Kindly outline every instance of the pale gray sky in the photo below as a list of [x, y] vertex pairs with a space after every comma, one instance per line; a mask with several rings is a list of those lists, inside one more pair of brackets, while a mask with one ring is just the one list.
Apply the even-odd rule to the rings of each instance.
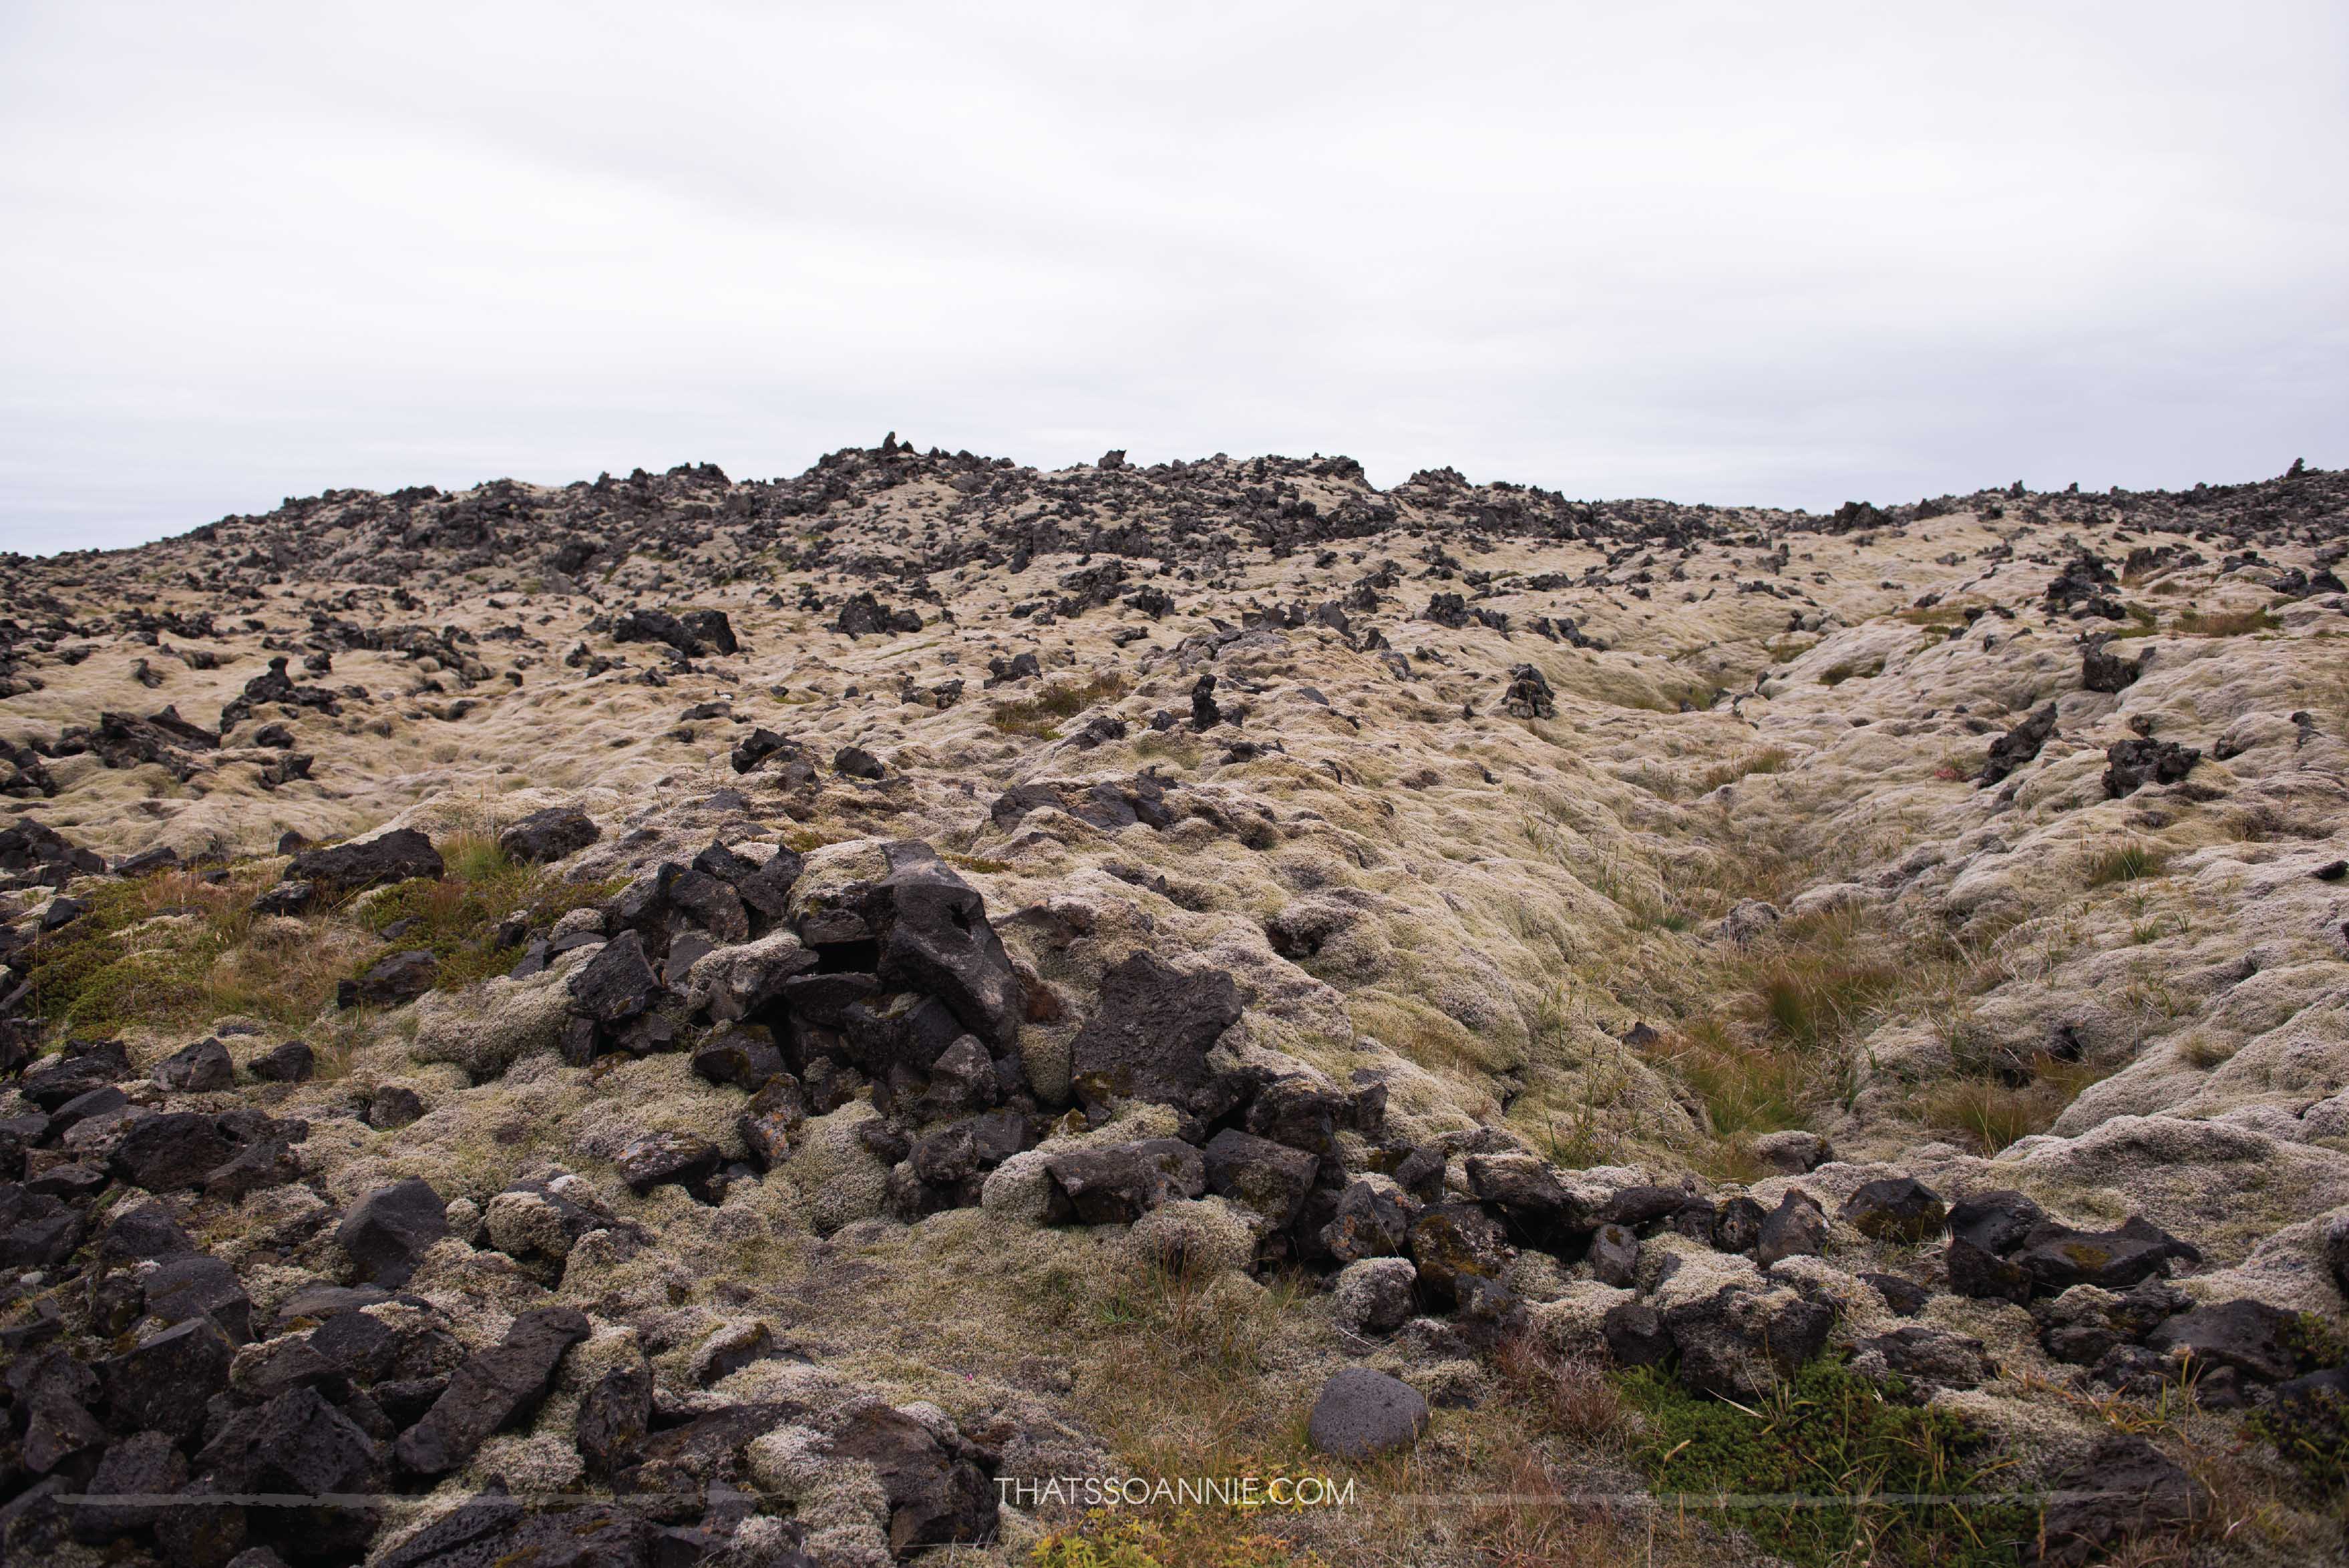
[[1123, 445], [1138, 459], [1264, 451], [1351, 453], [1383, 484], [1433, 464], [1569, 492], [1828, 507], [2004, 483], [2168, 486], [2349, 463], [2349, 11], [2335, 0], [2083, 4], [1164, 4], [284, 3], [0, 0], [0, 549], [128, 544], [334, 486], [571, 479], [710, 459], [738, 477], [797, 472], [822, 451], [883, 435], [1055, 466]]

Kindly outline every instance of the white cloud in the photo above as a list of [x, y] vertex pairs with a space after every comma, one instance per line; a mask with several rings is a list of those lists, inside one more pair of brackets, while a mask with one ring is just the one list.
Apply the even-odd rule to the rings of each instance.
[[566, 479], [696, 459], [769, 475], [883, 432], [1052, 464], [1125, 445], [1142, 460], [1220, 450], [1350, 451], [1382, 483], [1432, 463], [1568, 490], [1822, 506], [2001, 482], [2175, 484], [2349, 462], [2349, 178], [2343, 175], [2349, 21], [2330, 4], [1978, 5], [139, 5], [80, 1], [0, 9], [0, 547], [126, 543], [332, 485]]

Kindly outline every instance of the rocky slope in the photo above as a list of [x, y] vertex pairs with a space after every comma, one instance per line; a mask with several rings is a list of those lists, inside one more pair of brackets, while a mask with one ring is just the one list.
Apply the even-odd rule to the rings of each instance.
[[[1987, 491], [1828, 515], [1568, 499], [1436, 470], [1380, 492], [1344, 458], [1031, 469], [891, 439], [769, 483], [694, 467], [564, 487], [329, 493], [127, 552], [0, 560], [0, 880], [6, 882], [0, 1170], [9, 1562], [1072, 1563], [1117, 1544], [1162, 1563], [1826, 1560], [1858, 1532], [1888, 1557], [2080, 1562], [2111, 1552], [2298, 1563], [2342, 1549], [2349, 1156], [2349, 475], [2318, 471], [2178, 493]], [[1830, 1541], [1769, 1507], [1692, 1508], [1682, 1494], [1792, 1491], [1683, 1426], [1769, 1408], [1825, 1377], [1962, 1458], [1966, 1506], [1878, 1503], [1829, 1514]], [[1093, 1516], [1037, 1481], [1073, 1476], [1300, 1476], [1357, 1485], [1350, 1506], [1264, 1510], [1182, 1500]]]

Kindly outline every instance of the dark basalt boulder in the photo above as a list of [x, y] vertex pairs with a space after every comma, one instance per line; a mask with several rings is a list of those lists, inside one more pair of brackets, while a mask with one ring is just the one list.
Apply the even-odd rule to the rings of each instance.
[[[507, 1495], [501, 1480], [399, 1543], [376, 1562], [375, 1568], [647, 1568], [653, 1562], [656, 1528], [638, 1512], [599, 1501], [533, 1513]], [[688, 1563], [698, 1560], [688, 1554], [678, 1561]]]
[[1191, 726], [1195, 730], [1203, 732], [1223, 722], [1224, 716], [1213, 695], [1216, 686], [1216, 678], [1211, 674], [1202, 674], [1195, 684], [1191, 695]]
[[751, 931], [748, 913], [739, 893], [731, 884], [698, 869], [686, 869], [666, 878], [663, 892], [669, 904], [720, 945], [733, 945], [747, 941]]
[[726, 614], [717, 610], [689, 611], [681, 615], [656, 608], [633, 609], [615, 622], [611, 634], [615, 642], [666, 645], [688, 658], [739, 652], [739, 645]]
[[789, 756], [797, 755], [800, 748], [786, 738], [769, 729], [758, 727], [734, 747], [729, 757], [733, 770], [739, 774], [750, 772], [770, 758], [779, 754]]
[[293, 1083], [307, 1081], [316, 1070], [316, 1053], [305, 1042], [297, 1039], [287, 1041], [252, 1059], [248, 1065], [248, 1072], [258, 1081]]
[[1823, 1254], [1830, 1230], [1824, 1210], [1808, 1194], [1799, 1191], [1787, 1191], [1777, 1208], [1764, 1217], [1758, 1231], [1754, 1259], [1765, 1268], [1785, 1257]]
[[[1687, 1187], [1644, 1184], [1622, 1188], [1614, 1192], [1593, 1218], [1593, 1222], [1613, 1223], [1636, 1231], [1670, 1218], [1689, 1203], [1693, 1194]], [[1472, 1169], [1472, 1184], [1478, 1179]]]
[[284, 874], [288, 882], [308, 882], [318, 896], [336, 897], [374, 886], [414, 879], [440, 880], [446, 870], [441, 856], [424, 834], [413, 829], [401, 829], [368, 841], [306, 851], [295, 856]]
[[956, 1185], [993, 1169], [1026, 1147], [1030, 1140], [1026, 1119], [1015, 1110], [1002, 1109], [964, 1118], [916, 1140], [908, 1154], [915, 1173], [923, 1182], [940, 1187]]
[[2004, 1190], [1982, 1193], [1958, 1202], [1946, 1218], [1951, 1239], [1944, 1259], [1951, 1292], [1963, 1296], [2027, 1302], [2033, 1291], [2031, 1274], [2010, 1257], [2046, 1219], [2037, 1203], [2017, 1191]]
[[2082, 686], [2087, 691], [2103, 694], [2116, 694], [2134, 683], [2142, 673], [2144, 661], [2127, 661], [2107, 651], [2101, 640], [2083, 647]]
[[1226, 1129], [1207, 1142], [1203, 1151], [1209, 1187], [1214, 1192], [1261, 1215], [1275, 1232], [1286, 1228], [1296, 1217], [1314, 1182], [1319, 1163], [1316, 1157], [1235, 1129]]
[[1660, 1315], [1679, 1356], [1678, 1376], [1692, 1389], [1747, 1400], [1762, 1394], [1823, 1351], [1835, 1315], [1831, 1308], [1787, 1288], [1756, 1290], [1733, 1284], [1704, 1299], [1679, 1304]]
[[1463, 629], [1468, 624], [1469, 613], [1463, 596], [1457, 593], [1433, 593], [1419, 618], [1452, 629]]
[[172, 1326], [198, 1318], [209, 1319], [233, 1344], [245, 1344], [253, 1338], [252, 1305], [233, 1268], [224, 1260], [206, 1253], [190, 1253], [164, 1260], [143, 1278], [146, 1312]]
[[1600, 1225], [1592, 1234], [1586, 1258], [1593, 1277], [1599, 1283], [1620, 1288], [1632, 1286], [1637, 1275], [1640, 1244], [1633, 1233], [1622, 1226], [1609, 1223]]
[[1752, 1198], [1740, 1194], [1723, 1202], [1716, 1212], [1711, 1239], [1715, 1250], [1742, 1253], [1756, 1246], [1767, 1212]]
[[2042, 1345], [2053, 1358], [2080, 1366], [2095, 1367], [2117, 1346], [2138, 1344], [2166, 1321], [2192, 1308], [2191, 1299], [2164, 1281], [2151, 1278], [2117, 1295], [2098, 1290], [2077, 1290], [2033, 1303], [2030, 1308], [2038, 1323]]
[[1511, 1305], [1510, 1295], [1501, 1282], [1515, 1253], [1500, 1225], [1473, 1203], [1444, 1203], [1425, 1210], [1413, 1222], [1407, 1242], [1423, 1289], [1436, 1302], [1453, 1305], [1475, 1317], [1496, 1318]]
[[73, 844], [60, 834], [30, 817], [21, 817], [0, 831], [0, 886], [21, 887], [45, 885], [61, 889], [76, 875], [98, 875], [106, 870], [104, 859], [96, 852]]
[[[92, 1497], [124, 1498], [160, 1497], [177, 1491], [188, 1478], [187, 1461], [168, 1434], [145, 1430], [119, 1439], [107, 1449], [90, 1480], [87, 1493]], [[73, 1506], [71, 1531], [76, 1540], [87, 1545], [102, 1545], [119, 1536], [151, 1529], [160, 1512], [156, 1505], [142, 1501], [80, 1502]]]
[[1335, 1373], [1324, 1383], [1309, 1418], [1309, 1439], [1318, 1450], [1353, 1461], [1413, 1445], [1430, 1422], [1430, 1410], [1425, 1398], [1400, 1379], [1368, 1367], [1350, 1366]]
[[991, 1109], [1004, 1098], [1004, 1078], [976, 1036], [964, 1035], [952, 1043], [931, 1066], [928, 1086], [919, 1099], [919, 1114], [926, 1119], [951, 1119]]
[[2137, 736], [2114, 744], [2106, 749], [2107, 764], [2103, 781], [2108, 798], [2124, 798], [2148, 783], [2166, 785], [2181, 781], [2200, 760], [2200, 749]]
[[738, 1117], [737, 1126], [753, 1164], [761, 1171], [771, 1170], [789, 1156], [792, 1142], [805, 1119], [806, 1109], [799, 1081], [787, 1073], [770, 1076]]
[[1367, 1180], [1350, 1182], [1338, 1201], [1335, 1213], [1320, 1231], [1320, 1242], [1340, 1267], [1365, 1258], [1401, 1255], [1406, 1249], [1412, 1212], [1394, 1193]]
[[630, 1140], [614, 1158], [615, 1166], [632, 1191], [641, 1195], [662, 1184], [680, 1184], [695, 1196], [709, 1202], [709, 1184], [722, 1161], [719, 1150], [706, 1140], [681, 1132], [656, 1132]]
[[212, 750], [219, 746], [219, 736], [182, 720], [174, 707], [169, 707], [145, 718], [111, 711], [103, 712], [96, 732], [81, 731], [78, 738], [109, 769], [129, 769], [146, 762], [162, 766], [183, 782], [192, 776], [196, 765], [188, 753]]
[[209, 1400], [226, 1388], [233, 1351], [228, 1340], [208, 1318], [197, 1317], [161, 1331], [120, 1355], [98, 1363], [95, 1369], [103, 1387], [109, 1423], [117, 1431], [160, 1430], [179, 1441], [193, 1436], [203, 1425]]
[[2025, 1563], [2048, 1568], [2073, 1568], [2097, 1560], [2129, 1540], [2187, 1527], [2209, 1516], [2212, 1500], [2207, 1489], [2141, 1436], [2115, 1432], [2099, 1439], [2085, 1459], [2058, 1480], [2059, 1495], [2044, 1514], [2043, 1545], [2025, 1549]]
[[918, 614], [910, 609], [892, 609], [880, 603], [871, 592], [860, 592], [843, 603], [833, 629], [843, 634], [854, 636], [873, 634], [887, 635], [920, 631], [922, 624]]
[[380, 1523], [380, 1511], [358, 1500], [381, 1491], [387, 1475], [381, 1446], [312, 1386], [282, 1393], [259, 1407], [234, 1414], [192, 1461], [199, 1492], [224, 1496], [254, 1494], [320, 1498], [315, 1506], [272, 1506], [246, 1510], [247, 1533], [295, 1564], [345, 1563], [362, 1551]]
[[498, 837], [501, 850], [514, 860], [533, 863], [547, 863], [561, 860], [599, 841], [600, 830], [591, 818], [576, 807], [557, 807], [531, 813], [505, 829]]
[[1674, 1353], [1671, 1337], [1656, 1308], [1643, 1301], [1621, 1301], [1608, 1310], [1601, 1326], [1610, 1357], [1619, 1365], [1626, 1367], [1661, 1365]]
[[336, 694], [323, 687], [296, 685], [287, 673], [288, 657], [282, 655], [271, 656], [266, 672], [247, 681], [240, 696], [222, 707], [219, 728], [222, 736], [252, 715], [259, 705], [273, 703], [311, 708], [329, 716], [339, 716], [341, 708]]
[[254, 1191], [267, 1188], [287, 1185], [300, 1179], [303, 1169], [288, 1140], [282, 1138], [266, 1138], [248, 1144], [205, 1175], [201, 1187], [206, 1197], [231, 1202], [238, 1202]]
[[1251, 1134], [1316, 1155], [1333, 1155], [1338, 1128], [1351, 1121], [1352, 1107], [1346, 1096], [1306, 1075], [1292, 1075], [1265, 1083], [1249, 1102], [1246, 1115], [1247, 1129]]
[[743, 1029], [730, 1029], [704, 1043], [691, 1056], [691, 1067], [696, 1075], [711, 1083], [734, 1086], [753, 1093], [785, 1068], [781, 1054], [763, 1034]]
[[843, 1008], [841, 1017], [849, 1058], [879, 1078], [895, 1070], [925, 1076], [965, 1032], [963, 1022], [937, 997], [916, 992], [878, 992]]
[[1024, 680], [1041, 678], [1042, 671], [1038, 656], [1032, 652], [1025, 652], [1006, 659], [999, 657], [989, 660], [989, 677], [982, 684], [989, 689]]
[[378, 1130], [389, 1130], [411, 1124], [423, 1115], [426, 1108], [421, 1097], [412, 1088], [397, 1084], [379, 1087], [370, 1099], [363, 1119], [368, 1126]]
[[2037, 1292], [2054, 1295], [2075, 1284], [2088, 1284], [2112, 1290], [2124, 1290], [2162, 1272], [2171, 1261], [2199, 1263], [2200, 1252], [2138, 1217], [2132, 1217], [2113, 1232], [2089, 1233], [2050, 1222], [2034, 1227], [2012, 1260], [2029, 1274]]
[[994, 1540], [999, 1521], [997, 1491], [993, 1482], [994, 1460], [985, 1450], [957, 1437], [944, 1437], [901, 1411], [874, 1403], [856, 1411], [832, 1434], [824, 1447], [830, 1457], [867, 1462], [878, 1477], [889, 1511], [887, 1537], [891, 1550], [902, 1558], [925, 1546], [961, 1542], [983, 1545]]
[[2195, 1308], [2165, 1320], [2145, 1336], [2148, 1348], [2197, 1368], [2230, 1368], [2240, 1378], [2257, 1383], [2281, 1383], [2301, 1373], [2305, 1336], [2297, 1315], [2253, 1299], [2240, 1298], [2218, 1305]]
[[1930, 1387], [1961, 1389], [1974, 1388], [1996, 1374], [1982, 1341], [1928, 1325], [1910, 1325], [1865, 1341], [1864, 1346], [1881, 1356], [1887, 1367], [1915, 1388]]
[[1858, 1188], [1843, 1206], [1838, 1218], [1875, 1240], [1918, 1243], [1940, 1233], [1948, 1213], [1941, 1198], [1910, 1178], [1894, 1178], [1870, 1181]]
[[696, 641], [704, 654], [734, 655], [742, 651], [726, 612], [712, 608], [685, 610], [678, 617], [680, 624]]
[[116, 1206], [98, 1243], [98, 1256], [101, 1264], [121, 1264], [166, 1257], [193, 1251], [193, 1243], [172, 1218], [168, 1208], [160, 1202], [146, 1202]]
[[1982, 788], [1997, 784], [2034, 758], [2054, 732], [2056, 722], [2056, 706], [2050, 702], [2031, 713], [2023, 721], [1992, 742], [1985, 766], [1975, 780]]
[[1929, 1302], [1932, 1294], [1926, 1286], [1900, 1275], [1877, 1273], [1863, 1273], [1858, 1277], [1875, 1289], [1896, 1316], [1912, 1317], [1920, 1313]]
[[651, 1429], [654, 1383], [648, 1367], [640, 1362], [612, 1368], [595, 1385], [582, 1401], [576, 1426], [575, 1444], [591, 1474], [605, 1479], [636, 1461]]
[[1174, 1139], [1154, 1139], [1105, 1148], [1073, 1150], [1051, 1156], [1045, 1164], [1051, 1185], [1051, 1216], [1056, 1222], [1129, 1223], [1167, 1200], [1200, 1198], [1206, 1190], [1206, 1167], [1198, 1149]]
[[151, 1077], [160, 1087], [181, 1092], [211, 1092], [232, 1088], [234, 1081], [233, 1064], [224, 1046], [216, 1038], [208, 1037], [190, 1045], [164, 1058], [153, 1070]]
[[762, 864], [752, 861], [720, 844], [715, 843], [697, 856], [693, 867], [730, 885], [751, 917], [754, 928], [762, 928], [785, 917], [788, 897], [803, 867], [803, 857], [787, 846], [780, 846]]
[[445, 1474], [461, 1466], [491, 1435], [534, 1411], [551, 1386], [563, 1354], [590, 1333], [587, 1317], [574, 1307], [535, 1307], [517, 1316], [500, 1346], [473, 1355], [451, 1375], [448, 1387], [423, 1418], [399, 1437], [393, 1452], [402, 1470], [427, 1477]]
[[362, 1006], [390, 1008], [405, 1005], [432, 990], [438, 976], [438, 958], [430, 950], [419, 949], [396, 953], [378, 961], [357, 979], [342, 981], [337, 987], [337, 1006], [347, 1008]]
[[1537, 1245], [1557, 1245], [1561, 1238], [1592, 1230], [1603, 1218], [1565, 1186], [1557, 1169], [1536, 1156], [1521, 1153], [1470, 1155], [1464, 1162], [1464, 1174], [1478, 1201], [1498, 1210], [1515, 1233]]
[[16, 1183], [0, 1183], [0, 1268], [47, 1268], [64, 1263], [80, 1245], [88, 1229], [83, 1212], [54, 1194], [35, 1191]]
[[43, 1137], [54, 1143], [75, 1127], [87, 1120], [108, 1118], [129, 1109], [130, 1100], [119, 1088], [109, 1084], [77, 1096], [59, 1106], [47, 1118]]
[[360, 1279], [392, 1289], [405, 1284], [429, 1248], [449, 1233], [445, 1204], [431, 1186], [421, 1179], [414, 1178], [370, 1192], [353, 1206], [336, 1229], [336, 1242], [357, 1265]]
[[1221, 970], [1185, 973], [1139, 949], [1105, 974], [1095, 1011], [1075, 1037], [1071, 1048], [1072, 1085], [1080, 1099], [1097, 1107], [1119, 1098], [1187, 1106], [1210, 1084], [1206, 1052], [1243, 1012], [1239, 992], [1230, 975]]
[[119, 1041], [110, 1040], [78, 1047], [69, 1043], [65, 1052], [24, 1071], [16, 1087], [19, 1094], [43, 1110], [52, 1112], [82, 1095], [133, 1078], [125, 1047]]
[[1549, 718], [1555, 717], [1555, 699], [1551, 687], [1537, 667], [1528, 663], [1512, 666], [1502, 700], [1502, 710], [1510, 716], [1524, 718]]
[[295, 916], [305, 913], [316, 903], [320, 894], [316, 884], [305, 881], [285, 880], [274, 884], [256, 895], [251, 907], [254, 913], [267, 916]]
[[[106, 1432], [91, 1416], [89, 1408], [98, 1401], [99, 1382], [88, 1367], [61, 1348], [52, 1347], [10, 1360], [5, 1375], [12, 1424], [21, 1428], [15, 1458], [35, 1475], [49, 1473], [70, 1462], [75, 1470], [104, 1443]], [[21, 1481], [21, 1472], [12, 1464], [12, 1479]]]
[[119, 1179], [156, 1192], [198, 1187], [210, 1171], [227, 1161], [235, 1150], [213, 1118], [192, 1112], [162, 1112], [136, 1117], [110, 1156], [109, 1166]]
[[883, 982], [941, 998], [971, 1033], [997, 1050], [1008, 1047], [1015, 1041], [1024, 1006], [1020, 986], [1002, 943], [987, 918], [982, 896], [945, 863], [934, 858], [916, 858], [898, 865], [871, 889], [861, 903], [864, 922], [878, 938], [877, 977]]
[[647, 954], [643, 939], [636, 930], [625, 930], [609, 942], [568, 981], [572, 1013], [606, 1027], [623, 1024], [650, 1009], [663, 989]]
[[840, 748], [835, 754], [833, 763], [833, 772], [839, 776], [867, 780], [877, 780], [885, 776], [885, 768], [872, 753], [860, 747], [849, 746]]

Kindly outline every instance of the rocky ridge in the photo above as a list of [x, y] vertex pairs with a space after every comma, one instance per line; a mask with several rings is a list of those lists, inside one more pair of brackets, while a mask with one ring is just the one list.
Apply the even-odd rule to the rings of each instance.
[[[1399, 1446], [1468, 1489], [1478, 1431], [1523, 1429], [1560, 1478], [1669, 1490], [1673, 1474], [1526, 1413], [1526, 1358], [1752, 1403], [1824, 1359], [1982, 1435], [2045, 1501], [2013, 1555], [2083, 1562], [2154, 1527], [2230, 1561], [2337, 1547], [2349, 1257], [2349, 476], [2318, 471], [2178, 493], [1986, 491], [1827, 515], [1568, 499], [1436, 470], [1381, 493], [1343, 458], [1030, 469], [887, 441], [784, 481], [736, 483], [705, 465], [566, 487], [331, 493], [119, 554], [0, 559], [0, 783], [18, 812], [4, 832], [0, 1241], [9, 1262], [5, 1543], [29, 1560], [719, 1563], [1017, 1561], [1061, 1517], [1004, 1504], [997, 1483], [1201, 1452], [1191, 1416], [1133, 1389], [1215, 1387], [1297, 1420], [1314, 1463], [1339, 1470]], [[1490, 1561], [1456, 1522], [1377, 1513], [1299, 1518], [1288, 1544], [1336, 1562]], [[1735, 1551], [1709, 1527], [1678, 1542], [1692, 1561]], [[2186, 1411], [2147, 1443], [2127, 1410]]]

